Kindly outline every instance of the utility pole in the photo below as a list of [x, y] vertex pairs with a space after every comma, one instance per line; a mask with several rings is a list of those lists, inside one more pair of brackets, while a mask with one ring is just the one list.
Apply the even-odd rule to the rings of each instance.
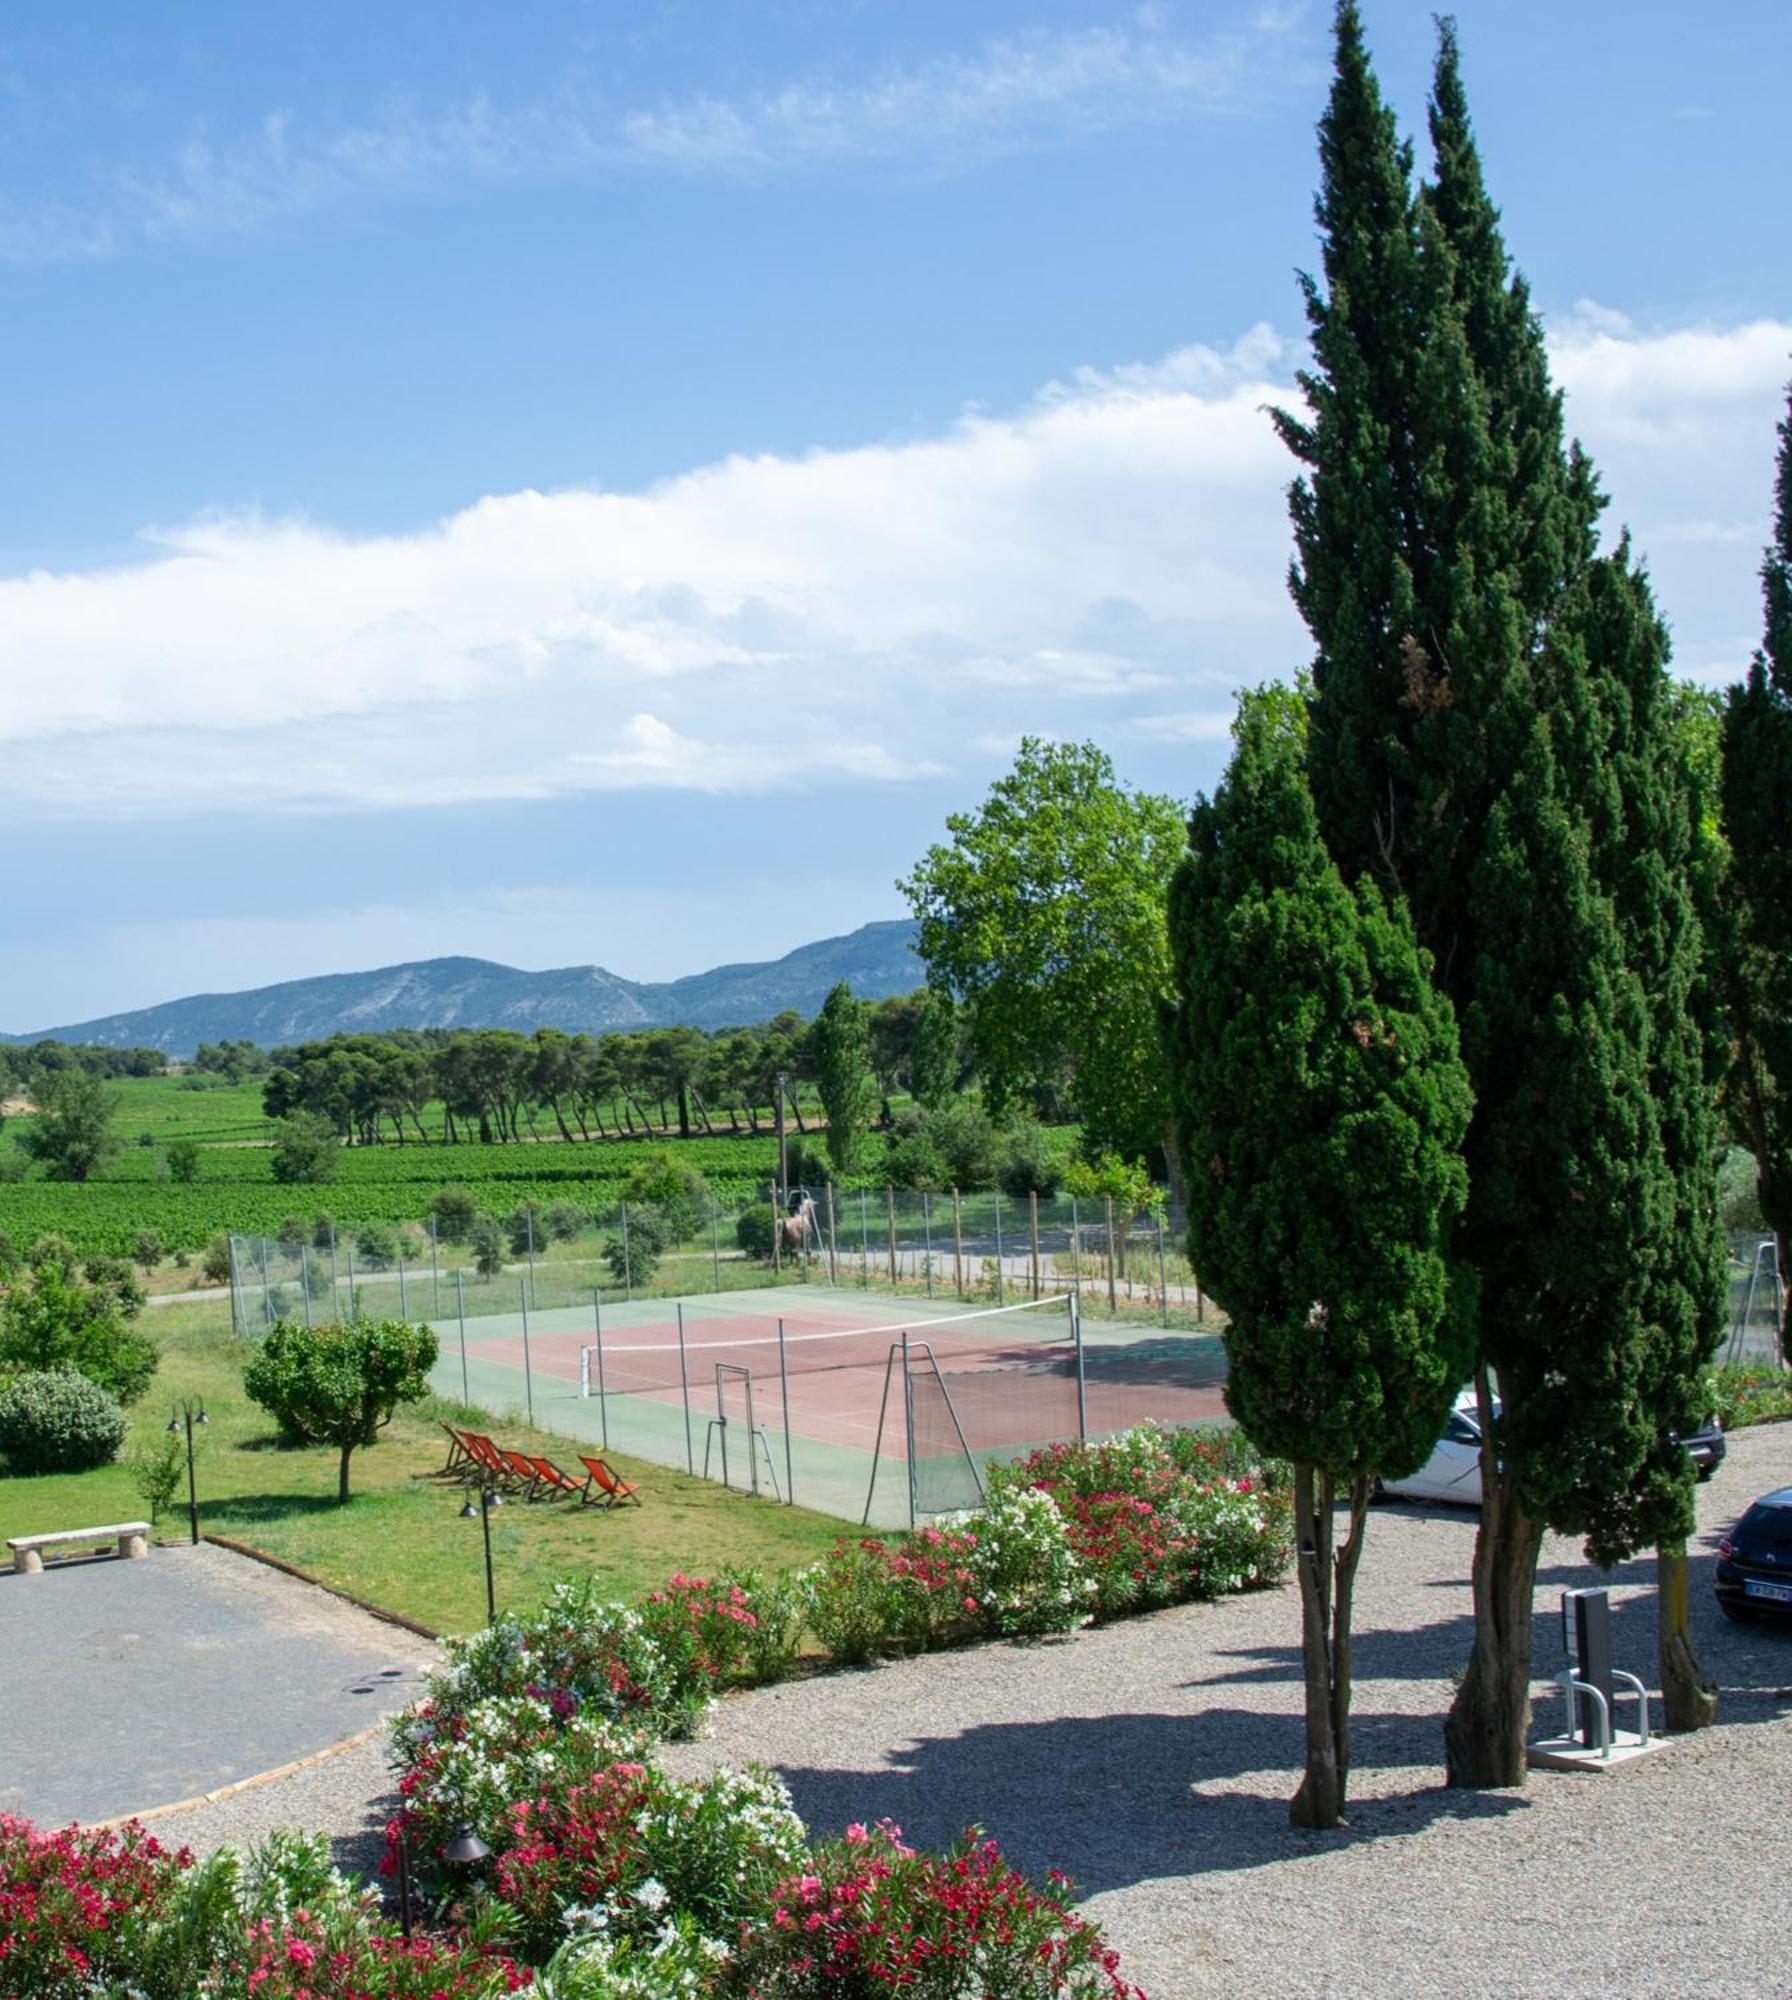
[[776, 1132], [779, 1200], [787, 1202], [789, 1185], [786, 1121], [787, 1073], [781, 1070], [775, 1076], [776, 1101], [775, 1106], [775, 1128]]

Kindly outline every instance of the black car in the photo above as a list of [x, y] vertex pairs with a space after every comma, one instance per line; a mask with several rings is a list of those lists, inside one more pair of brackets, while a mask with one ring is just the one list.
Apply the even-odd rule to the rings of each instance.
[[1701, 1482], [1709, 1479], [1726, 1454], [1727, 1442], [1720, 1421], [1714, 1416], [1696, 1432], [1685, 1435], [1680, 1440], [1696, 1468], [1696, 1476]]
[[1721, 1611], [1736, 1621], [1783, 1620], [1792, 1624], [1792, 1486], [1785, 1486], [1758, 1499], [1719, 1543], [1714, 1588]]

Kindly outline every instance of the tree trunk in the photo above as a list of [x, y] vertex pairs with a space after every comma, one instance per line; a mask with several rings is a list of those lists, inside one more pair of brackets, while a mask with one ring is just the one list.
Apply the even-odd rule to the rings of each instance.
[[346, 1503], [350, 1497], [349, 1475], [351, 1454], [355, 1447], [351, 1442], [340, 1446], [339, 1469], [339, 1503]]
[[690, 1090], [687, 1084], [682, 1081], [677, 1086], [676, 1099], [679, 1133], [681, 1139], [688, 1140], [691, 1136]]
[[1351, 1764], [1350, 1713], [1353, 1692], [1352, 1627], [1355, 1582], [1364, 1540], [1372, 1482], [1367, 1475], [1353, 1482], [1350, 1491], [1350, 1525], [1345, 1543], [1335, 1559], [1332, 1662], [1332, 1714], [1340, 1809], [1346, 1805]]
[[1666, 1727], [1669, 1731], [1692, 1731], [1713, 1725], [1717, 1717], [1718, 1693], [1716, 1685], [1704, 1675], [1691, 1640], [1689, 1614], [1689, 1572], [1685, 1544], [1681, 1542], [1657, 1548], [1659, 1636], [1659, 1663]]
[[1295, 1463], [1296, 1560], [1301, 1600], [1306, 1742], [1305, 1774], [1289, 1810], [1294, 1825], [1312, 1829], [1336, 1827], [1342, 1818], [1343, 1780], [1338, 1765], [1334, 1716], [1331, 1647], [1332, 1597], [1332, 1481], [1318, 1478], [1311, 1462]]
[[1472, 1571], [1476, 1633], [1468, 1667], [1445, 1723], [1446, 1777], [1451, 1787], [1480, 1788], [1524, 1785], [1527, 1770], [1526, 1745], [1531, 1713], [1532, 1633], [1536, 1567], [1545, 1528], [1525, 1513], [1510, 1485], [1510, 1475], [1497, 1469], [1492, 1443], [1490, 1389], [1484, 1369], [1477, 1369], [1483, 1431], [1482, 1470], [1483, 1502]]

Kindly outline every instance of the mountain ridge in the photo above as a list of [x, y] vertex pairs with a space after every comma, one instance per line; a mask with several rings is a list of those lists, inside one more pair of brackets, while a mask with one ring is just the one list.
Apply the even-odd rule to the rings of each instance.
[[506, 1027], [529, 1033], [540, 1026], [590, 1033], [663, 1026], [724, 1027], [753, 1024], [789, 1007], [811, 1017], [834, 984], [844, 977], [860, 997], [877, 1000], [921, 985], [926, 971], [914, 949], [915, 923], [900, 919], [869, 923], [850, 933], [808, 943], [772, 961], [732, 963], [664, 982], [634, 982], [594, 964], [531, 972], [471, 956], [452, 956], [283, 982], [235, 993], [198, 994], [30, 1034], [0, 1033], [0, 1042], [15, 1045], [49, 1039], [114, 1047], [154, 1047], [177, 1059], [190, 1057], [201, 1043], [248, 1039], [268, 1048], [343, 1033], [414, 1027]]

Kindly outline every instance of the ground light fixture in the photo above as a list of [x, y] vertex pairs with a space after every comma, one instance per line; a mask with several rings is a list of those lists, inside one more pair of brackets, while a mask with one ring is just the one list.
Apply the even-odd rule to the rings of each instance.
[[179, 1435], [184, 1421], [189, 1492], [190, 1533], [192, 1545], [197, 1546], [200, 1540], [196, 1491], [194, 1424], [207, 1425], [209, 1420], [201, 1398], [197, 1403], [191, 1399], [183, 1399], [175, 1407], [167, 1428], [168, 1434]]
[[443, 1850], [443, 1859], [456, 1867], [470, 1867], [489, 1857], [491, 1849], [479, 1836], [470, 1823], [463, 1823], [457, 1838]]
[[[487, 1482], [480, 1486], [477, 1504], [470, 1493], [459, 1513], [462, 1520], [480, 1519], [482, 1528], [486, 1589], [489, 1625], [496, 1622], [495, 1590], [489, 1514], [493, 1509], [503, 1504], [502, 1495]], [[465, 1837], [474, 1838], [469, 1827]]]

